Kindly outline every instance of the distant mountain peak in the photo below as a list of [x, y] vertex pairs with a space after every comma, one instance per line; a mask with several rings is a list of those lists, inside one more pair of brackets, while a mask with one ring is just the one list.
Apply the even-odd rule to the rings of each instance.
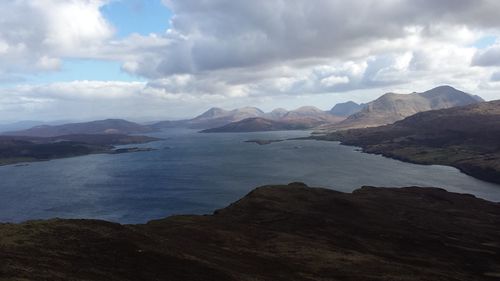
[[225, 113], [226, 115], [228, 111], [218, 107], [212, 107], [203, 113], [195, 117], [194, 119], [199, 119], [212, 118], [224, 115]]
[[291, 111], [298, 112], [303, 112], [307, 111], [312, 112], [321, 112], [323, 111], [318, 108], [314, 106], [302, 106], [294, 110]]
[[340, 103], [336, 104], [330, 111], [330, 114], [337, 116], [341, 116], [346, 117], [356, 113], [360, 111], [364, 106], [364, 104], [359, 104], [352, 101], [346, 101], [348, 102]]
[[421, 93], [403, 94], [391, 93], [386, 93], [375, 100], [366, 104], [362, 110], [350, 116], [346, 120], [334, 125], [329, 126], [324, 130], [340, 130], [354, 128], [374, 127], [393, 123], [404, 118], [423, 111], [433, 110], [473, 104], [484, 101], [480, 97], [471, 95], [447, 85], [443, 85]]
[[449, 85], [442, 85], [438, 86], [428, 91], [441, 90], [453, 90], [458, 91], [457, 89]]
[[289, 111], [283, 108], [276, 108], [271, 111], [272, 112], [287, 112]]
[[238, 108], [233, 110], [233, 112], [251, 113], [264, 114], [264, 112], [260, 109], [256, 107], [246, 106], [247, 107]]

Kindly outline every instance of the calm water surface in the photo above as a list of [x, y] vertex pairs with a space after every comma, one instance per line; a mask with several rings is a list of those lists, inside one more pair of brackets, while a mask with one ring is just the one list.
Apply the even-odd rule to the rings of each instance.
[[166, 139], [141, 146], [154, 147], [156, 151], [111, 155], [93, 155], [34, 163], [24, 166], [0, 166], [0, 221], [16, 222], [32, 219], [41, 219], [57, 217], [72, 218], [94, 218], [126, 223], [140, 223], [174, 214], [198, 214], [209, 213], [238, 199], [258, 185], [285, 183], [302, 181], [312, 186], [320, 186], [348, 192], [364, 185], [397, 187], [404, 186], [435, 186], [462, 193], [471, 193], [479, 197], [500, 202], [500, 186], [472, 178], [451, 167], [417, 165], [359, 152], [354, 147], [342, 146], [335, 142], [311, 141], [287, 141], [262, 146], [252, 143], [243, 143], [249, 139], [276, 139], [307, 136], [310, 132], [300, 131], [221, 134], [199, 134], [192, 130], [173, 129], [153, 135]]

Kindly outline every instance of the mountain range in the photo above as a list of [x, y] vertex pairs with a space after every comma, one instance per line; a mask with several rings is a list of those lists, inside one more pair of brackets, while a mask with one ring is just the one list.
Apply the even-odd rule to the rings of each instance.
[[[283, 124], [279, 126], [288, 126], [292, 128], [312, 128], [324, 124], [340, 122], [346, 116], [335, 115], [328, 111], [324, 111], [312, 106], [304, 106], [293, 110], [288, 110], [281, 108], [277, 108], [269, 112], [265, 112], [255, 107], [246, 107], [229, 110], [216, 107], [211, 108], [205, 112], [189, 120], [171, 121], [163, 121], [150, 125], [156, 129], [161, 129], [171, 127], [185, 127], [197, 129], [212, 129], [217, 130], [216, 128], [224, 126], [234, 122], [238, 122], [250, 118], [255, 121], [260, 120], [267, 123]], [[243, 124], [252, 124], [251, 120], [247, 120], [242, 124], [231, 126], [244, 128]], [[256, 131], [259, 128], [255, 127]]]
[[364, 105], [360, 111], [351, 115], [341, 122], [334, 124], [329, 124], [320, 128], [320, 132], [326, 132], [356, 128], [374, 127], [393, 123], [400, 120], [417, 113], [430, 110], [441, 109], [478, 103], [485, 101], [478, 96], [466, 93], [449, 86], [441, 86], [421, 93], [402, 94], [388, 93], [383, 95], [375, 100]]
[[203, 130], [202, 132], [208, 133], [221, 132], [248, 132], [265, 131], [288, 130], [299, 130], [310, 129], [321, 125], [335, 123], [339, 122], [346, 117], [331, 114], [329, 111], [324, 111], [312, 106], [304, 106], [294, 110], [288, 111], [281, 109], [276, 109], [268, 113], [264, 113], [256, 117], [247, 118], [232, 122], [226, 124], [218, 127]]
[[214, 107], [191, 119], [172, 121], [161, 121], [146, 125], [119, 119], [109, 119], [89, 122], [62, 124], [64, 125], [43, 125], [24, 130], [7, 132], [2, 134], [7, 135], [49, 137], [73, 134], [140, 134], [153, 132], [172, 127], [184, 127], [203, 130], [203, 132], [242, 132], [307, 129], [316, 128], [316, 132], [321, 134], [339, 130], [358, 128], [373, 127], [390, 124], [419, 112], [478, 103], [483, 101], [480, 97], [471, 95], [448, 86], [441, 86], [422, 93], [403, 94], [387, 93], [373, 101], [365, 104], [358, 104], [351, 101], [337, 104], [330, 111], [324, 111], [312, 106], [304, 106], [290, 111], [280, 108], [265, 112], [255, 107], [246, 107], [230, 110]]
[[441, 86], [422, 93], [402, 94], [388, 93], [371, 102], [364, 104], [358, 104], [351, 101], [335, 105], [330, 111], [322, 111], [314, 107], [306, 106], [299, 109], [281, 114], [279, 118], [272, 118], [267, 114], [238, 121], [203, 131], [204, 132], [244, 132], [316, 128], [316, 133], [320, 134], [338, 130], [344, 130], [354, 128], [374, 127], [392, 123], [419, 112], [478, 103], [484, 101], [480, 97], [471, 95], [448, 86]]

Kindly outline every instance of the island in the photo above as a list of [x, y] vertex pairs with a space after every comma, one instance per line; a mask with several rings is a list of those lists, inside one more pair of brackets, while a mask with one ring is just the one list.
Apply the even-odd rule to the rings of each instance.
[[255, 143], [259, 145], [267, 145], [272, 143], [281, 142], [285, 140], [272, 140], [256, 139], [250, 139], [252, 140], [247, 140], [244, 142], [249, 143]]
[[113, 154], [130, 152], [147, 151], [152, 149], [144, 148], [122, 148], [116, 149], [114, 145], [122, 145], [146, 143], [159, 140], [160, 139], [148, 136], [132, 135], [108, 134], [76, 134], [74, 135], [65, 135], [53, 137], [6, 136], [0, 136], [0, 165], [4, 165], [28, 162], [43, 161], [54, 159], [102, 153], [108, 153]]

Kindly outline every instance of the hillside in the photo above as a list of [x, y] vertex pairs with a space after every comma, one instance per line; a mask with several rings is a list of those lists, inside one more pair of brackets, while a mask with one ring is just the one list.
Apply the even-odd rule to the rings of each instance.
[[500, 183], [500, 147], [498, 141], [500, 137], [500, 101], [492, 101], [466, 106], [418, 113], [394, 124], [374, 128], [358, 129], [334, 132], [324, 136], [316, 136], [317, 139], [338, 140], [345, 144], [360, 146], [367, 152], [380, 154], [407, 161], [424, 164], [437, 164], [453, 166], [468, 174], [484, 180]]
[[400, 189], [364, 187], [351, 193], [342, 193], [327, 189], [311, 188], [299, 183], [286, 186], [269, 186], [257, 188], [242, 199], [211, 215], [199, 216], [175, 216], [141, 225], [126, 225], [94, 220], [65, 220], [31, 221], [20, 224], [0, 224], [0, 276], [5, 280], [153, 280], [188, 281], [195, 280], [282, 281], [338, 280], [375, 281], [396, 280], [405, 281], [452, 280], [456, 281], [475, 280], [494, 280], [500, 275], [498, 234], [500, 230], [500, 205], [465, 195], [449, 193], [441, 189], [409, 187]]
[[321, 132], [328, 132], [356, 128], [374, 127], [393, 123], [400, 120], [417, 113], [430, 110], [441, 109], [478, 103], [483, 101], [480, 97], [471, 95], [448, 86], [441, 86], [422, 93], [403, 94], [387, 93], [375, 100], [366, 104], [361, 111], [350, 116], [343, 121], [336, 124], [325, 126], [321, 128]]
[[200, 132], [207, 133], [236, 132], [250, 132], [269, 131], [292, 130], [297, 130], [310, 128], [308, 124], [292, 122], [280, 121], [276, 121], [268, 119], [262, 118], [248, 118], [240, 121], [234, 122], [220, 127], [203, 130]]
[[152, 132], [155, 130], [148, 126], [142, 125], [132, 122], [120, 119], [108, 119], [104, 120], [78, 123], [71, 123], [53, 126], [49, 125], [36, 126], [26, 130], [23, 130], [3, 133], [3, 135], [39, 137], [51, 137], [63, 135], [82, 134], [135, 134]]

